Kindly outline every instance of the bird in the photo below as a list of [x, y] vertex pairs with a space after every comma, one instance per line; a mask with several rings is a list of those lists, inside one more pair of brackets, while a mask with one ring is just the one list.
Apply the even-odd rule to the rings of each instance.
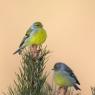
[[64, 88], [64, 95], [66, 95], [68, 87], [73, 87], [77, 90], [82, 90], [77, 86], [81, 84], [80, 83], [77, 78], [76, 76], [70, 67], [65, 64], [66, 63], [61, 62], [57, 62], [57, 64], [56, 62], [52, 70], [54, 70], [53, 78], [55, 83], [55, 84], [59, 86], [59, 91], [60, 89], [60, 88]]
[[26, 33], [23, 39], [20, 44], [18, 49], [12, 54], [14, 54], [18, 53], [21, 54], [22, 50], [28, 46], [32, 46], [32, 49], [33, 47], [35, 51], [37, 48], [37, 46], [41, 46], [45, 41], [47, 37], [47, 35], [46, 31], [43, 27], [42, 23], [38, 21], [36, 22], [34, 22], [29, 28], [26, 32]]

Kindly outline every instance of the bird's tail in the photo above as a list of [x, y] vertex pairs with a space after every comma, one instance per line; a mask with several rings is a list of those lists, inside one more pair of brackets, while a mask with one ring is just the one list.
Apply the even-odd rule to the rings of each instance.
[[75, 84], [73, 85], [76, 90], [82, 90]]
[[16, 50], [13, 54], [19, 53], [18, 54], [20, 55], [22, 51], [22, 49], [20, 48]]

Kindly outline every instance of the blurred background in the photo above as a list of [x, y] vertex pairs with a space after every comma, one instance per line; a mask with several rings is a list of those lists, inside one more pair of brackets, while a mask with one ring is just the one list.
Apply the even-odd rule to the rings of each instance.
[[[8, 86], [13, 84], [13, 80], [16, 79], [15, 72], [18, 72], [18, 68], [20, 65], [20, 59], [18, 55], [12, 55], [12, 53], [16, 50], [22, 39], [26, 31], [31, 24], [36, 21], [40, 21], [43, 23], [44, 27], [47, 31], [48, 36], [47, 40], [44, 45], [47, 45], [49, 50], [53, 53], [50, 54], [49, 60], [47, 64], [47, 70], [51, 73], [52, 73], [51, 69], [55, 63], [60, 61], [64, 62], [71, 67], [77, 76], [81, 84], [82, 94], [83, 95], [91, 95], [90, 87], [95, 85], [95, 73], [94, 75], [95, 69], [95, 0], [1, 0], [0, 3], [0, 95], [2, 95], [2, 91], [7, 91]], [[51, 77], [52, 75], [51, 74], [49, 81], [51, 81]]]

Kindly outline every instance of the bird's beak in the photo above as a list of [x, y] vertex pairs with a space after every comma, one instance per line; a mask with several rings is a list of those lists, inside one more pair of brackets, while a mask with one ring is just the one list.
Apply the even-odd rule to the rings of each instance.
[[54, 69], [55, 68], [51, 69], [54, 70]]

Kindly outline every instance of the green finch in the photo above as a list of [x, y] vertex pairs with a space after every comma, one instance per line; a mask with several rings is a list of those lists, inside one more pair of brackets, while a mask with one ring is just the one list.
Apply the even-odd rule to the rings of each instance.
[[70, 67], [69, 67], [65, 64], [61, 62], [59, 62], [55, 64], [53, 69], [54, 71], [54, 77], [55, 85], [56, 83], [59, 87], [59, 89], [62, 88], [64, 88], [65, 92], [64, 90], [64, 95], [66, 95], [66, 94], [68, 87], [72, 87], [73, 86], [76, 90], [80, 90], [81, 89], [77, 86], [79, 85], [80, 85], [80, 84], [77, 78], [73, 72]]
[[26, 48], [28, 46], [32, 46], [34, 49], [35, 51], [37, 48], [37, 46], [41, 46], [45, 41], [47, 37], [47, 34], [44, 28], [43, 27], [42, 23], [40, 22], [36, 22], [34, 23], [33, 23], [31, 27], [27, 30], [25, 35], [20, 45], [19, 46], [19, 47], [13, 54], [19, 53], [20, 54], [24, 48]]

